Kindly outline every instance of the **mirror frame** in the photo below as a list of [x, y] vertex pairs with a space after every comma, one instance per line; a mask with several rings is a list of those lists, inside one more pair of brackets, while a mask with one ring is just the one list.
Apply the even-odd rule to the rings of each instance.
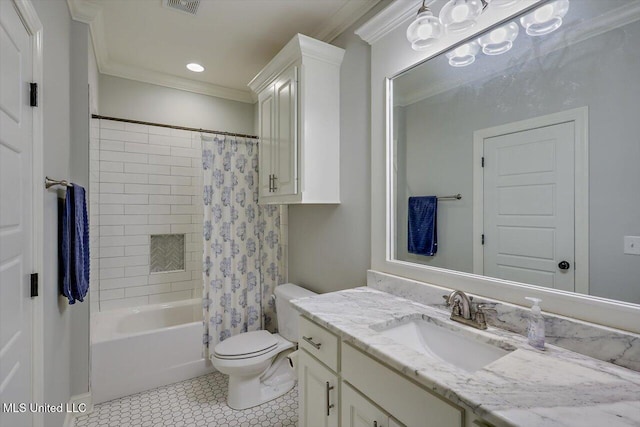
[[480, 33], [498, 26], [550, 0], [523, 0], [514, 6], [503, 11], [486, 12], [480, 18], [475, 32], [463, 36], [447, 35], [428, 51], [414, 52], [406, 41], [405, 32], [419, 5], [415, 0], [397, 0], [356, 31], [358, 35], [371, 45], [371, 191], [372, 201], [371, 234], [371, 269], [378, 271], [450, 289], [457, 289], [474, 294], [526, 307], [524, 297], [531, 296], [542, 298], [544, 311], [640, 334], [640, 305], [598, 297], [568, 292], [446, 269], [422, 265], [394, 259], [395, 210], [394, 193], [392, 115], [393, 79], [430, 59], [477, 37]]

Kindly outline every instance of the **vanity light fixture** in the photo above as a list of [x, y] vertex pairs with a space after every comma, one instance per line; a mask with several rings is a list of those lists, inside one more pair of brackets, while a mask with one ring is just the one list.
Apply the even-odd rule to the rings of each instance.
[[412, 49], [419, 51], [424, 50], [435, 43], [439, 39], [442, 34], [442, 26], [440, 20], [435, 17], [423, 0], [422, 5], [419, 10], [416, 19], [411, 23], [407, 29], [406, 36], [411, 45]]
[[483, 53], [487, 55], [499, 55], [505, 53], [511, 49], [514, 41], [517, 37], [519, 33], [519, 27], [516, 22], [512, 22], [488, 33], [478, 39], [478, 42], [482, 48]]
[[563, 24], [563, 18], [569, 10], [569, 0], [558, 0], [546, 4], [536, 9], [532, 12], [526, 15], [520, 19], [520, 23], [525, 29], [527, 34], [531, 36], [542, 36], [550, 33], [558, 29]]
[[199, 73], [204, 71], [205, 69], [203, 66], [197, 63], [190, 63], [186, 65], [186, 68], [193, 72], [195, 72]]
[[465, 67], [475, 62], [476, 56], [480, 48], [480, 47], [477, 41], [474, 41], [460, 46], [453, 50], [447, 53], [446, 56], [449, 60], [449, 64], [454, 67]]
[[439, 15], [441, 21], [447, 31], [455, 33], [465, 31], [476, 25], [477, 19], [488, 4], [486, 0], [449, 0], [442, 8]]

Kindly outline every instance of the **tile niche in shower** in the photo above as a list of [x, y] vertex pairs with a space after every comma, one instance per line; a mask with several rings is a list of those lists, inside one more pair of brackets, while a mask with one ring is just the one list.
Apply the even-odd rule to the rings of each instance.
[[150, 236], [150, 272], [153, 273], [177, 271], [185, 270], [185, 234], [160, 234]]

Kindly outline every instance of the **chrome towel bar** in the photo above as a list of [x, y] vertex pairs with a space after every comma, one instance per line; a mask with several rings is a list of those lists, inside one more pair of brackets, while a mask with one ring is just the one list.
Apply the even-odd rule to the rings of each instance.
[[62, 186], [67, 187], [71, 187], [74, 185], [69, 182], [65, 180], [55, 180], [48, 177], [45, 177], [45, 188], [48, 189], [53, 186], [59, 185]]

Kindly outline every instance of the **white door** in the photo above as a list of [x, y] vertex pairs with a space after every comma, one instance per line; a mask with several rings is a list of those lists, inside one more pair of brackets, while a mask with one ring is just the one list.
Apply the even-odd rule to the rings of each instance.
[[566, 122], [483, 139], [484, 141], [484, 275], [574, 292], [574, 161], [575, 129], [574, 122]]
[[296, 177], [297, 173], [297, 96], [297, 67], [292, 66], [281, 74], [275, 83], [276, 110], [275, 147], [275, 157], [274, 171], [275, 179], [274, 183], [275, 193], [279, 195], [293, 195], [297, 193]]
[[[14, 403], [29, 403], [32, 399], [31, 385], [32, 381], [31, 362], [32, 332], [30, 286], [30, 274], [32, 270], [32, 113], [29, 104], [29, 83], [32, 77], [32, 58], [30, 37], [11, 1], [0, 1], [0, 400], [1, 404]], [[13, 427], [28, 426], [32, 424], [32, 416], [28, 413], [14, 413], [0, 407], [0, 425]]]
[[343, 382], [341, 391], [342, 395], [341, 399], [342, 427], [389, 427], [389, 417], [383, 412], [361, 395], [345, 382]]
[[311, 356], [305, 351], [301, 349], [298, 361], [299, 361], [298, 373], [299, 383], [299, 423], [300, 427], [337, 427], [339, 423], [338, 420], [339, 409], [338, 398], [338, 380], [335, 374]]

